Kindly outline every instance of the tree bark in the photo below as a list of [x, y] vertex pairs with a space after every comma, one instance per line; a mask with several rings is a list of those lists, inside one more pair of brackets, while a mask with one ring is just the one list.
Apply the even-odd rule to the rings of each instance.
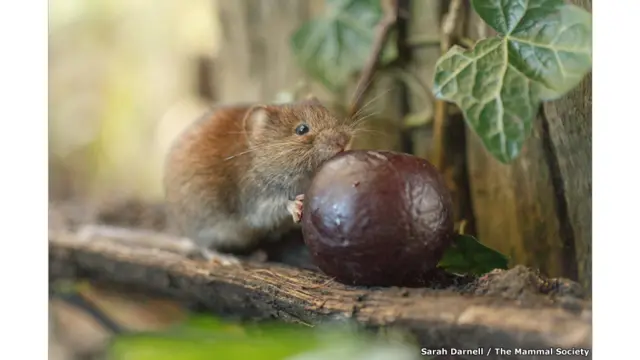
[[227, 266], [188, 259], [178, 251], [185, 248], [180, 240], [166, 235], [140, 232], [141, 236], [135, 239], [113, 233], [107, 236], [84, 236], [66, 231], [52, 231], [50, 235], [50, 280], [65, 278], [89, 278], [102, 281], [108, 281], [172, 295], [182, 299], [196, 301], [218, 314], [232, 314], [253, 319], [274, 319], [311, 325], [333, 320], [351, 320], [368, 327], [399, 327], [413, 333], [421, 346], [434, 348], [447, 347], [470, 349], [479, 347], [498, 346], [505, 348], [591, 348], [591, 309], [569, 311], [543, 303], [523, 305], [505, 299], [487, 296], [464, 296], [453, 292], [428, 289], [366, 288], [342, 285], [319, 273], [272, 263], [241, 262], [239, 266]]

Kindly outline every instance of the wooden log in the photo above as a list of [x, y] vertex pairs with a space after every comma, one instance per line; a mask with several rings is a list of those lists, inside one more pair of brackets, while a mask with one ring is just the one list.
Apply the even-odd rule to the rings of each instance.
[[399, 327], [413, 333], [421, 346], [430, 348], [451, 347], [466, 349], [494, 346], [506, 348], [591, 348], [591, 308], [584, 307], [571, 311], [543, 302], [524, 304], [498, 297], [484, 296], [465, 296], [449, 291], [437, 291], [432, 289], [368, 288], [345, 286], [319, 273], [272, 263], [243, 262], [239, 265], [226, 266], [189, 259], [179, 253], [188, 248], [183, 240], [147, 231], [126, 236], [126, 232], [104, 232], [100, 235], [85, 235], [61, 230], [51, 232], [49, 237], [50, 280], [84, 278], [113, 282], [168, 294], [187, 300], [196, 301], [219, 314], [234, 314], [253, 319], [274, 319], [311, 325], [334, 320], [351, 320], [367, 327]]
[[[592, 254], [591, 250], [592, 238], [591, 228], [592, 224], [592, 123], [592, 78], [590, 73], [578, 87], [562, 98], [556, 101], [545, 103], [543, 107], [546, 120], [548, 125], [551, 147], [556, 158], [553, 164], [555, 173], [556, 187], [562, 191], [557, 192], [564, 203], [565, 233], [571, 238], [569, 243], [565, 242], [566, 251], [575, 254], [578, 278], [587, 291], [591, 291], [591, 280], [592, 272], [591, 268]], [[591, 12], [592, 0], [572, 0], [571, 2]]]
[[547, 276], [563, 276], [575, 279], [573, 271], [565, 271], [559, 217], [556, 208], [556, 196], [545, 154], [543, 125], [540, 119], [535, 119], [532, 136], [527, 140], [520, 156], [509, 165], [503, 165], [487, 153], [477, 136], [469, 130], [467, 138], [469, 142], [467, 152], [469, 168], [470, 183], [477, 233], [479, 240], [508, 255], [513, 263], [536, 267], [541, 269]]
[[[591, 275], [591, 77], [587, 76], [580, 86], [559, 100], [543, 104], [540, 115], [534, 121], [532, 135], [525, 143], [523, 151], [511, 165], [504, 165], [492, 158], [483, 147], [475, 134], [468, 132], [469, 143], [467, 151], [472, 200], [479, 240], [509, 255], [517, 263], [539, 268], [547, 275], [567, 277], [579, 281], [590, 293]], [[495, 35], [474, 13], [470, 28], [470, 36], [475, 38]], [[591, 10], [591, 0], [572, 0], [575, 4]]]

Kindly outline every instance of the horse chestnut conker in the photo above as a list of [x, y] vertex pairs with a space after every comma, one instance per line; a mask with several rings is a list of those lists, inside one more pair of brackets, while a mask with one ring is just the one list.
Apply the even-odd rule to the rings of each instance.
[[453, 238], [452, 200], [449, 192], [435, 167], [422, 158], [397, 152], [356, 150], [342, 153], [324, 163], [317, 171], [305, 196], [302, 223], [303, 237], [315, 264], [326, 274], [345, 284], [375, 286], [414, 286], [425, 274], [434, 269]]

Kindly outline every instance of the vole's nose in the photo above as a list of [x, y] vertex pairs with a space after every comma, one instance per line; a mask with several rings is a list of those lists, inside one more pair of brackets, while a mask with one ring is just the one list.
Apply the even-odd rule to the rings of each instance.
[[340, 132], [330, 132], [323, 134], [322, 140], [325, 150], [331, 153], [335, 154], [340, 153], [346, 151], [350, 143], [350, 138], [348, 134]]
[[333, 144], [333, 148], [334, 146], [336, 152], [339, 153], [341, 153], [345, 151], [348, 143], [348, 141], [346, 138], [342, 137], [338, 137], [334, 143]]
[[335, 144], [333, 145], [329, 145], [325, 147], [325, 151], [332, 154], [337, 154], [345, 151], [343, 146], [335, 145]]

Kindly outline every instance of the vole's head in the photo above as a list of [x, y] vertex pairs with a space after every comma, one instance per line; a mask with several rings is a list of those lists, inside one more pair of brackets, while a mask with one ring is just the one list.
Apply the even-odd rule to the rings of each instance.
[[248, 111], [244, 119], [244, 125], [248, 140], [254, 160], [254, 166], [260, 167], [260, 171], [291, 175], [309, 175], [322, 163], [337, 154], [349, 148], [353, 135], [353, 130], [346, 122], [335, 117], [314, 97], [310, 97], [303, 101], [293, 104], [269, 106], [265, 105], [255, 106]]

